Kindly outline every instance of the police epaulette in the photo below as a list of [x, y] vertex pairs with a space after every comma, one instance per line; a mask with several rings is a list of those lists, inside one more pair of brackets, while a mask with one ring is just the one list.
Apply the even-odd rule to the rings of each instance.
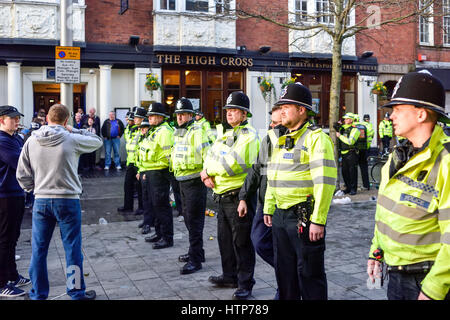
[[242, 128], [241, 132], [244, 134], [248, 134], [249, 133], [249, 129], [247, 128]]
[[450, 153], [450, 140], [449, 142], [443, 143], [443, 145], [446, 150], [446, 151]]
[[314, 131], [318, 129], [321, 129], [321, 127], [317, 125], [313, 124], [314, 125], [310, 125], [310, 126], [306, 128], [313, 131]]

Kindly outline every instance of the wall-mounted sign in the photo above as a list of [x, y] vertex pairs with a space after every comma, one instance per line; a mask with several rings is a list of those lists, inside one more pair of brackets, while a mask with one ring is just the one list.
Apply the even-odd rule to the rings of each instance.
[[55, 46], [55, 82], [60, 83], [80, 83], [80, 47], [69, 47]]
[[244, 67], [249, 67], [253, 66], [253, 58], [242, 57], [218, 56], [192, 55], [166, 54], [157, 54], [156, 56], [159, 64], [167, 64], [188, 65], [221, 66]]

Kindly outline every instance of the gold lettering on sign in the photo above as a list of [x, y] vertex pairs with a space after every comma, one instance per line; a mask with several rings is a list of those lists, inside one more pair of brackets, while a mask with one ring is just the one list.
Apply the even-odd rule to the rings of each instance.
[[222, 65], [226, 66], [228, 63], [228, 58], [226, 57], [222, 57], [220, 61], [221, 65]]
[[209, 56], [208, 59], [208, 65], [215, 65], [216, 63], [216, 57], [214, 56]]
[[162, 64], [163, 55], [158, 54], [157, 56], [158, 60], [158, 63], [161, 64]]
[[195, 64], [194, 61], [194, 56], [187, 56], [186, 59], [186, 64]]
[[201, 65], [205, 65], [209, 62], [208, 61], [206, 56], [200, 56], [199, 59], [199, 61]]
[[174, 61], [175, 64], [180, 64], [181, 62], [181, 60], [180, 55], [175, 55], [174, 58], [175, 58]]

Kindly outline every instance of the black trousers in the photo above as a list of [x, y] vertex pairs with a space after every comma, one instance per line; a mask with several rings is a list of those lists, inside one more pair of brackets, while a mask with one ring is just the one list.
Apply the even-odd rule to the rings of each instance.
[[[218, 226], [218, 241], [223, 271], [223, 275], [226, 280], [235, 281], [237, 280], [239, 288], [246, 289], [251, 289], [255, 282], [254, 278], [255, 256], [255, 251], [250, 238], [252, 222], [255, 212], [255, 208], [248, 205], [248, 213], [244, 217], [240, 218], [238, 214], [237, 209], [239, 202], [238, 195], [227, 197], [219, 199]], [[255, 200], [248, 202], [256, 203], [256, 193]]]
[[[389, 272], [389, 280], [387, 290], [387, 296], [389, 300], [416, 300], [420, 293], [421, 289], [421, 283], [427, 274], [422, 272], [423, 273], [410, 273], [412, 274], [397, 272]], [[450, 291], [444, 299], [445, 300], [450, 300]]]
[[178, 211], [178, 216], [184, 216], [183, 213], [183, 206], [181, 194], [180, 189], [180, 185], [179, 183], [172, 174], [172, 178], [171, 183], [173, 193], [177, 211]]
[[358, 155], [358, 162], [361, 173], [363, 185], [364, 188], [369, 189], [370, 189], [369, 175], [368, 172], [368, 149], [360, 149]]
[[173, 174], [167, 169], [163, 169], [161, 170], [150, 170], [145, 172], [147, 183], [147, 187], [150, 199], [149, 204], [150, 206], [149, 211], [153, 213], [155, 219], [154, 223], [156, 234], [160, 237], [171, 243], [173, 242], [173, 216], [172, 209], [170, 205], [170, 185]]
[[4, 287], [8, 281], [15, 281], [18, 277], [17, 267], [15, 261], [15, 255], [17, 242], [20, 236], [20, 229], [24, 213], [24, 196], [18, 197], [0, 198], [0, 288]]
[[129, 164], [126, 169], [124, 184], [124, 208], [133, 210], [134, 204], [134, 191], [136, 188], [138, 195], [138, 208], [143, 210], [142, 189], [141, 185], [138, 181], [136, 177], [138, 169], [134, 164]]
[[183, 204], [183, 211], [184, 221], [189, 234], [189, 261], [196, 265], [200, 265], [203, 258], [204, 258], [203, 239], [203, 231], [204, 227], [207, 193], [206, 187], [199, 177], [198, 178], [179, 182], [182, 206]]
[[274, 213], [272, 223], [272, 230], [274, 246], [274, 255], [275, 271], [278, 287], [280, 300], [327, 300], [327, 282], [324, 264], [325, 238], [315, 242], [311, 242], [308, 237], [299, 237], [297, 231], [297, 216], [292, 209], [283, 210], [277, 208]]
[[391, 137], [384, 136], [381, 140], [382, 140], [383, 149], [383, 153], [385, 152], [389, 152], [390, 143]]
[[342, 155], [342, 175], [346, 186], [346, 190], [350, 192], [353, 191], [357, 192], [357, 171], [358, 159], [358, 155], [356, 150], [351, 150], [347, 153]]
[[144, 225], [148, 225], [152, 227], [155, 227], [155, 213], [153, 208], [152, 195], [149, 183], [149, 178], [145, 173], [147, 172], [141, 172], [140, 177], [140, 181], [142, 193], [143, 207], [144, 212], [143, 215], [143, 221]]
[[254, 246], [256, 252], [262, 259], [273, 267], [274, 267], [274, 254], [273, 245], [272, 228], [265, 225], [264, 220], [263, 208], [263, 204], [260, 204], [257, 209], [256, 214], [253, 220], [251, 234], [251, 239]]

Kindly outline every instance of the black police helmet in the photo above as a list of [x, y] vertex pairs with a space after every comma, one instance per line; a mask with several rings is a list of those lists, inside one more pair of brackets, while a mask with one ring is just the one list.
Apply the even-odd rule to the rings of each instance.
[[279, 106], [289, 104], [293, 104], [304, 107], [316, 115], [316, 111], [312, 108], [312, 96], [310, 90], [305, 86], [299, 82], [298, 82], [287, 85], [282, 91], [280, 95], [280, 100], [274, 104]]
[[148, 109], [147, 116], [154, 115], [158, 115], [162, 116], [166, 118], [169, 118], [169, 116], [166, 112], [164, 105], [158, 102], [155, 102], [150, 105]]
[[400, 78], [395, 87], [390, 102], [380, 107], [392, 107], [396, 105], [413, 105], [418, 107], [427, 108], [439, 114], [439, 121], [446, 123], [450, 123], [450, 119], [445, 110], [445, 90], [441, 81], [432, 75], [427, 71], [411, 72], [406, 74]]
[[184, 97], [182, 97], [177, 101], [174, 113], [190, 113], [195, 114], [195, 112], [193, 108], [193, 106], [190, 100]]
[[144, 127], [150, 127], [150, 124], [148, 119], [146, 117], [141, 123], [139, 126], [139, 128]]
[[204, 115], [204, 114], [201, 110], [200, 108], [196, 109], [194, 111], [196, 115], [199, 115], [203, 117]]
[[141, 107], [136, 107], [136, 110], [134, 112], [134, 117], [139, 118], [145, 118], [147, 114], [147, 110], [145, 108]]
[[126, 116], [128, 120], [134, 120], [134, 113], [130, 111], [128, 112], [127, 112]]
[[364, 114], [363, 119], [365, 120], [366, 119], [370, 119], [370, 115], [368, 114]]
[[235, 91], [230, 94], [227, 99], [226, 104], [223, 108], [224, 110], [229, 109], [239, 109], [247, 112], [247, 117], [252, 117], [252, 115], [250, 111], [250, 103], [249, 99], [247, 95], [241, 91]]

